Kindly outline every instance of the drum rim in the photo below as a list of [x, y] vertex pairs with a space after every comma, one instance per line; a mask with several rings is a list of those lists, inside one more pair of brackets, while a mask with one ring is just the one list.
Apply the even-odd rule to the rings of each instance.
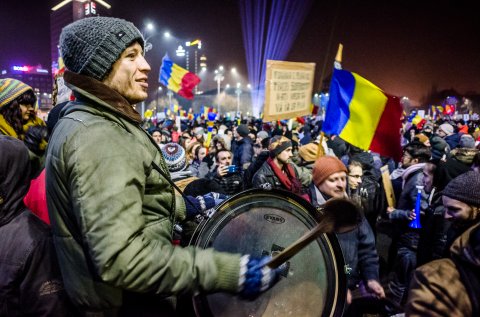
[[[343, 268], [345, 264], [340, 245], [335, 234], [323, 234], [321, 238], [321, 244], [334, 258], [326, 262], [327, 270], [334, 273], [334, 278], [337, 282], [334, 286], [328, 285], [329, 291], [334, 293], [328, 295], [324, 306], [332, 308], [324, 311], [321, 316], [342, 316], [346, 305], [347, 283], [347, 278]], [[225, 208], [234, 201], [238, 199], [250, 196], [259, 196], [266, 195], [281, 199], [285, 201], [293, 202], [298, 205], [307, 212], [305, 217], [307, 221], [312, 221], [312, 226], [317, 223], [319, 214], [313, 205], [304, 199], [290, 192], [279, 189], [272, 189], [268, 190], [255, 188], [244, 191], [237, 194], [224, 201], [215, 208], [215, 213], [212, 218], [208, 219], [199, 225], [192, 236], [189, 245], [204, 248], [199, 238], [206, 229], [211, 222], [217, 221], [217, 228], [223, 217], [228, 217], [228, 215], [222, 215], [220, 211]], [[194, 309], [197, 316], [208, 317], [214, 317], [209, 307], [206, 294], [197, 294], [192, 297]]]

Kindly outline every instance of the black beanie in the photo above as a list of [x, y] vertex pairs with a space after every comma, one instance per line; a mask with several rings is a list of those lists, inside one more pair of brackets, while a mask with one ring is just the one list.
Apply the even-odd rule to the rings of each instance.
[[442, 193], [443, 195], [470, 205], [480, 207], [480, 174], [474, 171], [470, 171], [465, 173], [458, 176], [448, 183]]
[[249, 132], [250, 132], [248, 126], [246, 124], [242, 124], [238, 126], [236, 132], [237, 130], [237, 132], [241, 137], [245, 137], [248, 136]]

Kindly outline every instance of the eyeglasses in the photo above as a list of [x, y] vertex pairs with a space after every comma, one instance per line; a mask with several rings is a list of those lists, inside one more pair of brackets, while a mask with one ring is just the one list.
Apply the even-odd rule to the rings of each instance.
[[363, 176], [361, 175], [354, 175], [350, 174], [347, 176], [354, 178], [360, 178]]

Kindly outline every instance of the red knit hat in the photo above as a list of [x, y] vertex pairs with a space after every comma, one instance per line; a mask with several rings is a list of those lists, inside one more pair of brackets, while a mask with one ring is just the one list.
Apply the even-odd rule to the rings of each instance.
[[321, 156], [316, 160], [314, 165], [312, 174], [314, 183], [317, 187], [321, 185], [329, 176], [335, 173], [343, 171], [347, 173], [347, 169], [343, 163], [337, 157], [333, 156]]

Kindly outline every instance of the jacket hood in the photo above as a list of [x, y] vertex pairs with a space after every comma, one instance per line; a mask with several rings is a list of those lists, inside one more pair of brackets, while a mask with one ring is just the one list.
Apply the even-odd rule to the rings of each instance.
[[471, 165], [475, 156], [478, 152], [478, 150], [473, 148], [456, 148], [451, 151], [450, 150], [450, 155], [459, 161], [467, 165]]
[[[478, 242], [480, 234], [480, 224], [476, 224], [468, 229], [454, 241], [450, 249], [450, 253], [457, 255], [464, 260], [480, 268], [480, 255], [479, 257], [480, 250], [480, 246]], [[477, 240], [474, 243], [473, 240]]]
[[138, 124], [142, 122], [142, 119], [140, 115], [121, 94], [99, 81], [87, 76], [74, 73], [69, 71], [65, 71], [64, 78], [67, 83], [67, 86], [74, 91], [75, 97], [80, 100], [86, 98], [108, 109], [125, 118]]
[[0, 135], [0, 223], [1, 226], [9, 222], [17, 215], [25, 209], [23, 198], [27, 194], [30, 184], [31, 167], [30, 163], [28, 150], [22, 141], [9, 136]]

